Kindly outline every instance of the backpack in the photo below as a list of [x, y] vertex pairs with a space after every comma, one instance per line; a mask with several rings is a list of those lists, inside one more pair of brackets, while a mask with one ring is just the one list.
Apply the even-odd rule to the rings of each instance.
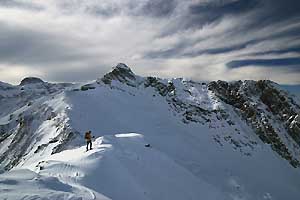
[[91, 134], [88, 132], [86, 132], [85, 135], [85, 139], [90, 140], [91, 138]]

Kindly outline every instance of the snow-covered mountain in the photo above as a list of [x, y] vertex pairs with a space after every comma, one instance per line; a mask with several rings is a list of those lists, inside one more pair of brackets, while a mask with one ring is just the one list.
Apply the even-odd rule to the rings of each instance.
[[[260, 81], [241, 81], [231, 82], [217, 81], [201, 83], [178, 78], [169, 80], [152, 77], [141, 77], [133, 73], [129, 67], [124, 64], [118, 64], [113, 70], [97, 80], [86, 84], [48, 83], [33, 77], [25, 78], [18, 87], [0, 81], [0, 164], [1, 168], [0, 181], [0, 199], [48, 199], [67, 200], [107, 199], [122, 200], [128, 199], [147, 200], [186, 200], [190, 199], [221, 200], [280, 200], [284, 199], [295, 200], [300, 199], [300, 103], [298, 98], [291, 95], [274, 82], [264, 80]], [[85, 148], [84, 133], [89, 129], [95, 137], [92, 150], [86, 152]]]

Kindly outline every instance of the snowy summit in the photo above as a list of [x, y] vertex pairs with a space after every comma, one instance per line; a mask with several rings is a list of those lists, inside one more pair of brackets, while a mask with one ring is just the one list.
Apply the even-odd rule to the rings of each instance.
[[115, 67], [112, 68], [115, 69], [122, 69], [130, 71], [132, 70], [125, 64], [123, 63], [118, 63]]

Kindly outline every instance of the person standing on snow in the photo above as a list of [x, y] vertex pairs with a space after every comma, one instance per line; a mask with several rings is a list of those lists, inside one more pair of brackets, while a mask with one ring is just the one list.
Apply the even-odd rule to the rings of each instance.
[[[86, 151], [88, 151], [90, 149], [91, 151], [92, 147], [92, 139], [93, 137], [94, 139], [94, 135], [92, 138], [91, 132], [92, 131], [88, 131], [85, 133], [86, 147]], [[90, 148], [87, 148], [89, 147], [90, 145]]]

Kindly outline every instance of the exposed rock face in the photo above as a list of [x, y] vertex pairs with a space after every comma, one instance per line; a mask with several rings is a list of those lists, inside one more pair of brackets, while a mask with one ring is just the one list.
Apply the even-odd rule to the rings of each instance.
[[[222, 81], [213, 82], [209, 83], [209, 89], [213, 91], [220, 99], [226, 103], [231, 105], [236, 108], [235, 111], [252, 126], [254, 130], [263, 142], [271, 145], [272, 149], [278, 153], [281, 156], [287, 160], [295, 167], [300, 166], [299, 158], [296, 158], [291, 154], [287, 145], [280, 136], [282, 131], [289, 133], [294, 140], [294, 147], [299, 148], [300, 142], [299, 119], [298, 114], [299, 112], [298, 105], [296, 104], [278, 89], [273, 82], [264, 80], [260, 81], [246, 81], [244, 82], [240, 81], [229, 83]], [[282, 127], [282, 130], [274, 126], [274, 121]]]
[[[188, 80], [178, 79], [167, 80], [154, 77], [146, 77], [144, 78], [137, 76], [131, 80], [130, 84], [122, 79], [114, 79], [138, 89], [144, 90], [146, 88], [153, 88], [157, 93], [159, 95], [165, 99], [174, 115], [176, 115], [180, 118], [182, 122], [186, 124], [199, 123], [203, 125], [207, 125], [211, 128], [216, 129], [214, 137], [212, 136], [217, 143], [222, 147], [225, 142], [230, 144], [234, 149], [240, 151], [240, 153], [246, 156], [251, 156], [249, 149], [254, 149], [257, 143], [251, 139], [246, 137], [242, 139], [239, 135], [240, 131], [235, 124], [234, 120], [227, 111], [217, 106], [216, 107], [206, 106], [204, 105], [216, 105], [220, 100], [208, 91], [208, 87], [206, 83], [200, 83]], [[114, 85], [111, 81], [104, 83], [109, 85], [113, 88], [125, 92], [124, 88], [120, 85]], [[223, 135], [219, 135], [217, 129], [220, 129], [226, 125], [229, 131]], [[99, 84], [103, 83], [104, 79], [100, 79]], [[221, 127], [215, 124], [222, 124]], [[153, 94], [154, 99], [157, 94]], [[199, 94], [199, 90], [201, 90], [201, 94]], [[212, 97], [216, 99], [211, 99]]]
[[[300, 153], [300, 127], [299, 116], [300, 108], [287, 93], [280, 90], [275, 83], [266, 80], [256, 81], [247, 80], [245, 81], [225, 82], [225, 81], [210, 82], [207, 86], [204, 84], [203, 88], [207, 88], [215, 94], [216, 98], [232, 106], [236, 112], [254, 131], [264, 143], [270, 144], [271, 148], [282, 157], [290, 162], [292, 166], [296, 167], [300, 166], [300, 159], [293, 154], [291, 149], [297, 148]], [[202, 84], [188, 80], [184, 83], [187, 87], [184, 89], [176, 88], [175, 84], [172, 79], [168, 81], [154, 77], [149, 77], [143, 78], [140, 82], [127, 65], [123, 64], [118, 64], [113, 71], [105, 75], [101, 80], [106, 84], [111, 84], [112, 80], [116, 80], [133, 87], [152, 87], [162, 96], [166, 98], [166, 100], [172, 109], [181, 116], [184, 123], [192, 123], [213, 124], [213, 121], [220, 120], [225, 122], [234, 127], [234, 120], [231, 119], [226, 110], [218, 109], [207, 109], [202, 107], [198, 104], [193, 102], [185, 101], [180, 95], [188, 96], [193, 99], [191, 92], [187, 89], [193, 87], [198, 87]], [[235, 141], [231, 138], [236, 147], [240, 148], [243, 142]], [[290, 135], [293, 141], [284, 138], [285, 133]], [[244, 145], [253, 145], [244, 141]], [[279, 123], [279, 127], [273, 125]]]
[[68, 126], [64, 121], [65, 119], [61, 116], [57, 116], [55, 112], [53, 112], [52, 108], [45, 105], [41, 105], [41, 106], [29, 112], [24, 113], [18, 116], [16, 120], [11, 120], [9, 124], [0, 125], [0, 143], [7, 139], [8, 137], [12, 138], [8, 148], [0, 155], [0, 162], [4, 170], [9, 170], [20, 163], [24, 157], [32, 150], [33, 146], [37, 141], [36, 135], [33, 134], [42, 123], [47, 120], [51, 120], [56, 122], [56, 128], [57, 136], [46, 142], [39, 145], [34, 150], [34, 154], [42, 151], [51, 144], [53, 147], [52, 153], [57, 153], [65, 149], [66, 145], [70, 140], [75, 138], [78, 133]]
[[159, 78], [153, 77], [147, 77], [146, 81], [144, 82], [144, 86], [147, 87], [151, 86], [152, 87], [153, 87], [158, 91], [160, 95], [165, 96], [169, 93], [173, 91], [175, 92], [175, 88], [172, 82], [168, 82], [167, 84], [162, 83]]
[[136, 82], [136, 76], [132, 71], [126, 64], [120, 63], [115, 67], [114, 67], [112, 71], [104, 75], [105, 76], [101, 79], [99, 80], [103, 81], [103, 83], [107, 84], [111, 84], [112, 80], [116, 80], [126, 84], [130, 86], [135, 86]]
[[[154, 77], [147, 77], [144, 83], [145, 88], [146, 87], [152, 87], [162, 96], [166, 97], [166, 101], [167, 100], [169, 105], [177, 112], [182, 114], [183, 118], [183, 122], [186, 123], [192, 122], [201, 123], [204, 121], [208, 121], [207, 117], [205, 116], [211, 114], [211, 112], [200, 107], [200, 106], [196, 105], [192, 105], [187, 102], [184, 102], [181, 98], [177, 96], [177, 90], [173, 82], [169, 81], [165, 84], [161, 79]], [[180, 92], [188, 93], [188, 95], [190, 95], [189, 91], [182, 91]]]
[[44, 83], [44, 81], [39, 78], [35, 77], [26, 77], [28, 78], [24, 78], [21, 82], [20, 84], [21, 86], [29, 84]]
[[5, 132], [0, 138], [4, 139], [12, 135], [13, 139], [9, 146], [9, 149], [3, 153], [0, 157], [0, 163], [5, 163], [4, 168], [4, 169], [8, 170], [18, 164], [21, 159], [25, 154], [25, 149], [22, 148], [26, 147], [30, 146], [30, 145], [32, 141], [32, 137], [30, 134], [31, 130], [29, 128], [34, 118], [30, 117], [23, 117], [25, 118], [20, 118], [18, 122], [20, 126], [16, 126], [15, 129], [9, 130], [9, 132]]
[[270, 82], [264, 81], [259, 81], [258, 80], [257, 85], [262, 91], [260, 98], [263, 103], [268, 106], [268, 108], [273, 114], [278, 116], [278, 118], [279, 118], [286, 123], [286, 128], [296, 143], [300, 144], [299, 113], [299, 105], [295, 104], [292, 98], [290, 98], [285, 94], [279, 91], [270, 84]]

